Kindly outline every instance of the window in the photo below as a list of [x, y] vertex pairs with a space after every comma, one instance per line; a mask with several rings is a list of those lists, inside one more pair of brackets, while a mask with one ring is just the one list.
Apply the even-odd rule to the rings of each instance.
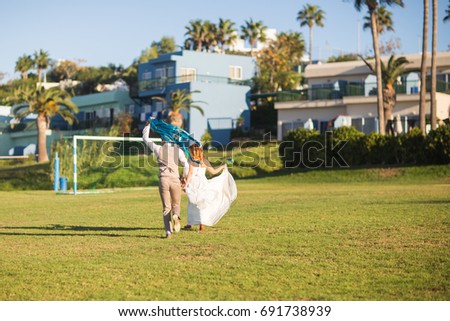
[[142, 110], [144, 113], [148, 113], [151, 112], [151, 105], [146, 105], [148, 104], [142, 106]]
[[135, 110], [135, 108], [134, 104], [128, 104], [130, 105], [125, 105], [125, 112], [130, 114], [133, 115]]
[[158, 68], [157, 70], [156, 68], [155, 74], [155, 78], [159, 79], [162, 78], [166, 78], [166, 69], [164, 68]]
[[196, 69], [192, 68], [180, 68], [180, 82], [191, 82], [196, 81]]
[[242, 80], [242, 67], [240, 66], [229, 66], [229, 78], [233, 79], [237, 79]]
[[174, 77], [174, 68], [175, 67], [171, 66], [167, 68], [167, 77], [171, 78]]
[[152, 75], [153, 74], [149, 71], [145, 72], [142, 74], [142, 79], [144, 80], [151, 79]]
[[155, 111], [158, 112], [162, 111], [163, 107], [163, 102], [161, 101], [156, 101], [155, 104]]

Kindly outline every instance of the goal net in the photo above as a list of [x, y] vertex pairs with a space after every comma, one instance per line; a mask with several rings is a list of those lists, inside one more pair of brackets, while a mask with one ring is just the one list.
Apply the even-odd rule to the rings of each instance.
[[[80, 193], [79, 189], [88, 189], [92, 191], [98, 187], [107, 188], [137, 186], [147, 186], [151, 180], [157, 181], [157, 169], [155, 161], [152, 155], [148, 155], [148, 149], [141, 137], [130, 137], [126, 135], [122, 137], [78, 135], [74, 135], [72, 139], [72, 145], [67, 141], [61, 141], [52, 146], [53, 152], [58, 151], [61, 158], [61, 176], [65, 176], [72, 183], [73, 189], [73, 194]], [[151, 140], [157, 143], [161, 142], [161, 138], [152, 138]]]

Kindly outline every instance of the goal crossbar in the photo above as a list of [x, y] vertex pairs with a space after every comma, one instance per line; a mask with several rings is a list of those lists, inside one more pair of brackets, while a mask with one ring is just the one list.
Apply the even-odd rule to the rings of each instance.
[[[73, 192], [75, 196], [77, 193], [77, 140], [98, 140], [111, 141], [128, 142], [135, 141], [139, 142], [143, 142], [142, 137], [132, 137], [126, 136], [122, 137], [100, 136], [92, 136], [78, 135], [74, 135], [73, 138]], [[151, 138], [152, 141], [157, 142], [161, 142], [161, 138]]]

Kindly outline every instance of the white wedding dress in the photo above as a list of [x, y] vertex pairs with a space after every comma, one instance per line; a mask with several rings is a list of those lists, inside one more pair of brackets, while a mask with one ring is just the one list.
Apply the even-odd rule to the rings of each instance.
[[208, 180], [205, 175], [206, 167], [195, 167], [194, 165], [192, 176], [188, 186], [186, 188], [186, 192], [189, 202], [188, 201], [187, 217], [188, 225], [197, 225], [201, 224], [209, 226], [215, 225], [223, 216], [228, 210], [231, 204], [237, 198], [237, 190], [235, 182], [232, 176], [226, 167], [220, 175]]

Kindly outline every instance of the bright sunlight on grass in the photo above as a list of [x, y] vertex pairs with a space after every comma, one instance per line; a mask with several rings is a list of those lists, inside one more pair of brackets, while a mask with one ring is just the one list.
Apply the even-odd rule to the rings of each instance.
[[[449, 300], [450, 270], [449, 230], [450, 194], [448, 175], [433, 178], [427, 181], [397, 178], [391, 173], [386, 173], [386, 179], [368, 182], [363, 178], [373, 176], [372, 170], [355, 170], [305, 173], [238, 181], [238, 197], [231, 209], [215, 227], [207, 227], [205, 232], [183, 230], [169, 241], [163, 238], [160, 200], [156, 187], [91, 195], [57, 195], [49, 191], [0, 192], [3, 203], [0, 216], [0, 283], [2, 300]], [[182, 209], [185, 216], [187, 199], [183, 197]], [[448, 172], [448, 166], [443, 166], [441, 171]], [[333, 182], [332, 176], [340, 178]]]

